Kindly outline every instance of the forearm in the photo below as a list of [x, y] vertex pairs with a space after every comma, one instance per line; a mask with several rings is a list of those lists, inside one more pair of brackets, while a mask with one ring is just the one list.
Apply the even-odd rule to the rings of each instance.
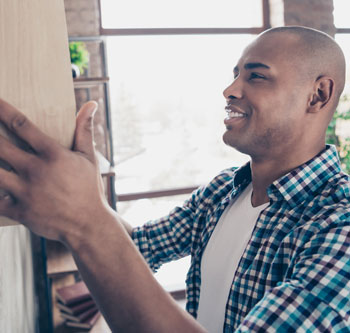
[[115, 213], [116, 218], [118, 221], [125, 229], [129, 235], [131, 237], [133, 229], [133, 227], [123, 218], [117, 213]]
[[188, 314], [180, 308], [155, 280], [150, 270], [132, 242], [125, 229], [116, 218], [113, 212], [106, 212], [105, 216], [101, 216], [101, 223], [92, 225], [92, 229], [78, 239], [67, 240], [68, 246], [72, 252], [84, 280], [87, 284], [112, 330], [122, 332], [204, 332], [197, 322]]

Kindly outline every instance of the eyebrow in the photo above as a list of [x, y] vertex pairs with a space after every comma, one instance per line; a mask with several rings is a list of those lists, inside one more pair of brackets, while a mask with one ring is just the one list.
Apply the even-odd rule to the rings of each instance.
[[[244, 65], [244, 67], [246, 70], [258, 68], [264, 68], [269, 69], [271, 68], [267, 65], [263, 63], [258, 62], [254, 62], [252, 63], [248, 63]], [[237, 65], [234, 69], [234, 72], [238, 72], [239, 70], [238, 66]]]
[[267, 65], [262, 63], [256, 62], [252, 63], [248, 63], [244, 65], [244, 68], [248, 70], [249, 69], [261, 68], [265, 68], [269, 69], [271, 68]]

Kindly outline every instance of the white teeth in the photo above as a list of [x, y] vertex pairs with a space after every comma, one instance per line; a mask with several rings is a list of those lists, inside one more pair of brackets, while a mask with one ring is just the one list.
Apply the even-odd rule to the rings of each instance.
[[245, 117], [246, 115], [242, 113], [236, 112], [230, 111], [232, 112], [227, 112], [229, 118], [236, 118]]

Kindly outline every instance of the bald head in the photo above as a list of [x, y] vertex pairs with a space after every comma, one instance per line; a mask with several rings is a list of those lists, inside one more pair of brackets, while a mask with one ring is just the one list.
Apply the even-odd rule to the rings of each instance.
[[262, 33], [259, 38], [271, 37], [272, 33], [289, 39], [290, 47], [288, 50], [284, 50], [290, 58], [291, 63], [303, 69], [302, 75], [305, 75], [305, 78], [315, 80], [323, 76], [329, 76], [335, 81], [334, 92], [335, 97], [333, 108], [335, 109], [339, 101], [339, 98], [344, 88], [345, 82], [345, 57], [340, 47], [332, 37], [320, 31], [310, 28], [298, 26], [288, 26], [286, 27], [279, 27], [270, 29]]

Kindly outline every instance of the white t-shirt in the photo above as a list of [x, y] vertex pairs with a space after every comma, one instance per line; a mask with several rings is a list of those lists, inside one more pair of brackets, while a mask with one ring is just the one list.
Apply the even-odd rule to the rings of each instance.
[[235, 273], [242, 255], [250, 238], [260, 212], [269, 204], [264, 204], [254, 208], [251, 203], [252, 189], [251, 183], [239, 196], [239, 197], [226, 208], [218, 222], [212, 234], [204, 251], [201, 261], [201, 287], [197, 320], [210, 333], [219, 333], [223, 332], [226, 305], [233, 279]]

